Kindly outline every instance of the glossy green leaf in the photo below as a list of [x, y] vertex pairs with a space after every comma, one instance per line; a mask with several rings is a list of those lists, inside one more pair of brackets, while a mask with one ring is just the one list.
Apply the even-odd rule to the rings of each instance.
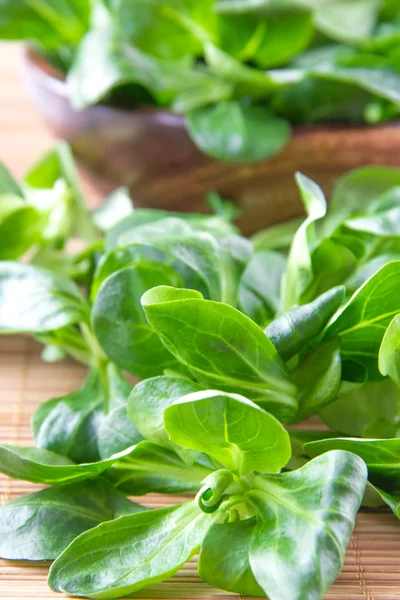
[[[78, 594], [90, 597], [115, 598], [137, 591], [148, 585], [160, 582], [170, 577], [198, 550], [209, 527], [216, 520], [218, 513], [210, 515], [202, 513], [193, 501], [181, 505], [145, 512], [130, 516], [123, 517], [113, 522], [103, 524], [77, 538], [52, 565], [49, 576], [49, 584], [54, 591], [63, 591], [74, 595]], [[121, 551], [125, 558], [121, 562]]]
[[171, 441], [164, 426], [164, 410], [170, 406], [181, 397], [200, 390], [201, 386], [191, 381], [182, 378], [167, 376], [162, 376], [148, 379], [137, 384], [133, 389], [128, 399], [128, 415], [135, 428], [142, 434], [145, 439], [175, 451], [184, 461], [194, 460], [198, 454], [185, 449]]
[[120, 492], [126, 495], [143, 495], [151, 492], [166, 493], [197, 492], [201, 486], [201, 482], [210, 474], [210, 467], [200, 463], [189, 465], [185, 464], [175, 452], [151, 442], [143, 441], [138, 444], [126, 459], [118, 461], [107, 473], [107, 477]]
[[240, 281], [239, 296], [239, 307], [243, 312], [260, 326], [264, 326], [271, 321], [280, 308], [280, 292], [282, 276], [286, 267], [286, 260], [284, 256], [276, 252], [265, 250], [259, 250], [254, 253], [246, 268]]
[[307, 177], [298, 172], [296, 175], [296, 181], [307, 213], [307, 217], [297, 231], [293, 239], [289, 253], [287, 267], [283, 282], [283, 309], [288, 310], [297, 304], [302, 294], [307, 288], [312, 280], [312, 264], [311, 255], [316, 237], [315, 222], [325, 216], [327, 208], [325, 198], [320, 187]]
[[310, 456], [317, 456], [331, 450], [343, 450], [354, 453], [364, 460], [368, 468], [370, 475], [388, 477], [398, 477], [400, 473], [400, 438], [390, 439], [371, 439], [349, 438], [334, 438], [330, 439], [312, 442], [305, 444], [305, 449]]
[[[106, 458], [137, 443], [142, 438], [130, 423], [126, 414], [126, 403], [131, 387], [114, 365], [108, 364], [103, 373], [93, 369], [90, 373], [82, 388], [65, 396], [47, 401], [39, 405], [32, 418], [32, 428], [37, 448], [44, 448], [65, 456], [79, 463], [97, 461], [100, 457]], [[113, 426], [113, 417], [119, 420], [120, 438], [117, 442], [118, 433]], [[119, 411], [115, 416], [113, 409], [117, 410], [121, 405], [125, 407], [125, 422]]]
[[322, 2], [318, 0], [253, 0], [249, 3], [245, 0], [219, 0], [217, 6], [221, 13], [248, 14], [266, 11], [271, 14], [275, 12], [291, 10], [295, 11], [304, 10], [311, 11], [316, 28], [326, 36], [341, 42], [358, 43], [369, 38], [373, 31], [377, 20], [381, 3], [377, 0], [326, 0]]
[[289, 431], [292, 450], [292, 456], [286, 468], [286, 469], [291, 471], [295, 469], [298, 469], [305, 465], [310, 460], [309, 456], [304, 449], [304, 445], [306, 442], [326, 439], [332, 437], [338, 437], [339, 433], [326, 430], [311, 430], [296, 428], [291, 428]]
[[251, 239], [253, 246], [256, 251], [261, 250], [287, 250], [290, 246], [293, 237], [302, 222], [302, 218], [297, 218], [273, 225], [253, 235]]
[[205, 44], [204, 53], [206, 62], [212, 72], [217, 75], [231, 81], [235, 84], [237, 94], [241, 95], [244, 93], [262, 97], [268, 94], [274, 88], [274, 84], [266, 72], [264, 73], [250, 66], [243, 64], [213, 44], [209, 42]]
[[41, 242], [45, 223], [45, 218], [35, 207], [29, 204], [19, 197], [11, 195], [2, 195], [0, 198], [0, 256], [1, 260], [11, 260], [19, 258], [29, 250], [32, 246]]
[[[255, 52], [254, 57], [255, 62], [262, 68], [269, 68], [284, 64], [291, 58], [306, 48], [312, 37], [313, 33], [313, 27], [311, 15], [306, 12], [297, 11], [292, 13], [287, 12], [283, 14], [273, 14], [266, 22], [265, 33]], [[263, 24], [263, 19], [256, 22], [259, 29]]]
[[[183, 220], [189, 224], [193, 229], [210, 233], [217, 237], [225, 237], [229, 235], [238, 233], [238, 230], [225, 218], [218, 215], [208, 215], [193, 213], [180, 213], [156, 209], [135, 209], [133, 213], [112, 227], [106, 234], [106, 246], [107, 250], [111, 250], [117, 247], [121, 246], [121, 239], [124, 234], [128, 232], [132, 232], [137, 228], [143, 225], [147, 225], [165, 219], [178, 218]], [[151, 233], [148, 237], [151, 239]]]
[[332, 340], [320, 344], [305, 357], [292, 372], [292, 377], [299, 390], [299, 408], [296, 420], [299, 421], [310, 416], [336, 399], [339, 392], [342, 372], [339, 345], [337, 340]]
[[336, 40], [351, 43], [359, 43], [368, 39], [373, 33], [377, 20], [381, 3], [380, 0], [336, 0], [329, 2], [323, 2], [316, 6], [315, 20], [316, 26], [322, 33]]
[[125, 188], [118, 188], [107, 197], [102, 205], [93, 212], [93, 219], [96, 225], [103, 231], [108, 231], [128, 216], [132, 214], [133, 210], [133, 203], [128, 190]]
[[[80, 46], [68, 75], [67, 79], [69, 95], [75, 108], [81, 109], [88, 105], [97, 103], [120, 86], [128, 84], [135, 84], [141, 89], [145, 89], [150, 93], [150, 97], [155, 97], [160, 105], [170, 105], [180, 92], [184, 92], [190, 88], [200, 90], [209, 87], [219, 86], [219, 80], [203, 69], [191, 66], [187, 60], [169, 59], [161, 59], [141, 50], [122, 38], [114, 23], [108, 23], [104, 26], [93, 29], [86, 35]], [[93, 68], [93, 59], [96, 55], [96, 68]]]
[[74, 157], [71, 149], [67, 142], [61, 140], [34, 165], [24, 177], [24, 189], [28, 198], [40, 207], [46, 206], [45, 198], [56, 204], [51, 218], [50, 229], [56, 226], [63, 232], [76, 235], [91, 243], [97, 240], [97, 230], [88, 214], [85, 200], [79, 179]]
[[198, 292], [161, 287], [149, 291], [141, 299], [148, 320], [166, 346], [184, 366], [188, 368], [203, 386], [245, 395], [279, 418], [286, 419], [296, 412], [297, 406], [296, 389], [290, 381], [288, 374], [274, 346], [257, 325], [234, 308], [224, 304], [203, 300]]
[[[327, 292], [332, 288], [348, 282], [348, 277], [352, 275], [356, 269], [359, 263], [358, 257], [355, 253], [356, 249], [353, 245], [350, 249], [346, 243], [350, 240], [336, 237], [334, 239], [324, 238], [312, 254], [312, 263], [313, 279], [301, 298], [301, 302], [307, 302]], [[364, 250], [362, 245], [359, 247]], [[365, 279], [360, 284], [364, 283]]]
[[[227, 235], [220, 239], [207, 231], [198, 230], [189, 223], [181, 219], [171, 217], [162, 221], [136, 228], [120, 236], [120, 244], [149, 249], [153, 251], [162, 252], [164, 260], [166, 255], [172, 259], [174, 266], [179, 272], [183, 271], [182, 276], [187, 287], [198, 287], [201, 281], [211, 299], [225, 302], [235, 305], [240, 277], [247, 263], [250, 259], [252, 250], [250, 243], [237, 236]], [[199, 279], [195, 286], [187, 285], [192, 281], [185, 270]]]
[[147, 262], [141, 262], [118, 271], [105, 280], [97, 293], [92, 310], [92, 323], [95, 334], [102, 348], [109, 358], [119, 367], [139, 377], [151, 377], [162, 373], [165, 368], [173, 367], [176, 361], [159, 340], [157, 335], [147, 323], [140, 301], [142, 294], [152, 287], [159, 285], [179, 285], [180, 281], [176, 273], [165, 265]]
[[355, 231], [373, 234], [382, 237], [387, 237], [398, 236], [400, 233], [400, 208], [396, 207], [386, 211], [382, 211], [374, 214], [367, 214], [353, 217], [345, 221], [345, 226], [350, 229]]
[[117, 454], [105, 460], [96, 462], [88, 463], [76, 464], [68, 458], [47, 450], [30, 447], [7, 445], [2, 445], [0, 448], [0, 471], [10, 477], [38, 483], [52, 484], [63, 483], [88, 479], [95, 477], [109, 468], [114, 462], [127, 455], [132, 451], [132, 448]]
[[[271, 415], [242, 396], [235, 394], [225, 394], [215, 391], [201, 391], [184, 396], [164, 411], [164, 425], [172, 441], [184, 447], [207, 454], [241, 476], [253, 471], [266, 472], [276, 472], [286, 465], [291, 454], [289, 437], [282, 425]], [[260, 431], [264, 432], [262, 436], [258, 435]]]
[[393, 70], [387, 69], [372, 69], [363, 65], [359, 67], [349, 68], [342, 68], [325, 66], [313, 72], [313, 75], [324, 80], [326, 79], [330, 81], [352, 84], [374, 95], [392, 102], [398, 104], [400, 100], [400, 75]]
[[353, 215], [360, 212], [366, 212], [370, 204], [378, 197], [392, 188], [400, 185], [400, 170], [392, 167], [369, 166], [351, 171], [343, 176], [336, 184], [330, 203], [328, 216], [324, 221], [323, 227], [325, 235], [330, 235], [344, 220]]
[[249, 556], [249, 549], [256, 522], [255, 517], [242, 521], [215, 524], [211, 526], [206, 535], [202, 544], [199, 560], [199, 576], [209, 584], [221, 589], [247, 596], [265, 597], [264, 592], [255, 579], [250, 567]]
[[400, 315], [396, 315], [390, 323], [384, 335], [379, 352], [379, 369], [382, 375], [390, 377], [400, 390]]
[[188, 132], [191, 138], [201, 151], [215, 159], [236, 163], [245, 163], [264, 160], [274, 155], [283, 149], [290, 139], [290, 126], [288, 121], [273, 115], [268, 109], [257, 105], [244, 105], [234, 101], [228, 101], [201, 108], [188, 114], [187, 119]]
[[400, 490], [396, 489], [388, 491], [386, 491], [377, 486], [373, 486], [369, 483], [375, 491], [383, 501], [393, 512], [397, 518], [400, 518]]
[[111, 411], [108, 415], [103, 418], [98, 428], [97, 435], [97, 443], [99, 454], [102, 459], [109, 458], [114, 454], [122, 451], [138, 443], [143, 440], [143, 436], [136, 430], [128, 416], [126, 406], [120, 406]]
[[33, 415], [32, 422], [32, 429], [37, 447], [49, 450], [67, 457], [76, 462], [92, 462], [100, 459], [97, 442], [97, 430], [104, 416], [105, 408], [105, 400], [102, 392], [100, 374], [93, 371], [86, 380], [82, 388], [65, 396], [49, 400], [39, 405]]
[[385, 253], [374, 258], [359, 266], [359, 267], [349, 279], [345, 281], [347, 292], [353, 293], [367, 281], [371, 277], [387, 264], [394, 261], [400, 260], [400, 254], [387, 254]]
[[399, 278], [400, 274], [400, 262], [396, 261], [388, 264], [379, 271], [360, 288], [338, 314], [326, 331], [325, 337], [339, 336], [341, 344], [341, 353], [343, 361], [349, 359], [357, 362], [367, 369], [370, 380], [378, 380], [382, 377], [378, 368], [378, 356], [379, 348], [387, 327], [394, 316], [400, 312]]
[[341, 570], [347, 545], [355, 523], [356, 514], [361, 502], [366, 484], [367, 472], [365, 465], [359, 458], [347, 452], [330, 452], [308, 463], [299, 470], [288, 473], [255, 477], [254, 490], [247, 492], [246, 499], [255, 510], [257, 521], [249, 549], [251, 569], [258, 583], [271, 600], [322, 598]]
[[81, 533], [98, 525], [102, 522], [111, 520], [126, 514], [141, 512], [144, 508], [127, 500], [117, 493], [107, 481], [99, 478], [88, 482], [82, 482], [53, 487], [19, 497], [3, 505], [0, 509], [0, 557], [13, 560], [53, 560]]
[[265, 331], [266, 334], [277, 349], [279, 353], [284, 360], [289, 360], [320, 334], [329, 320], [344, 301], [345, 291], [344, 287], [340, 286], [332, 289], [321, 295], [312, 302], [293, 309], [283, 314], [269, 324]]
[[1, 39], [34, 41], [45, 49], [59, 49], [61, 45], [78, 43], [88, 26], [89, 10], [89, 0], [56, 0], [46, 0], [39, 2], [30, 2], [26, 0], [19, 0], [15, 2], [11, 0], [2, 0], [2, 18], [0, 24], [0, 35]]
[[71, 324], [88, 320], [88, 308], [77, 287], [68, 279], [47, 270], [23, 264], [3, 261], [0, 265], [0, 329], [3, 334], [50, 331]]
[[357, 385], [352, 389], [340, 391], [338, 399], [327, 406], [323, 407], [319, 414], [324, 422], [332, 429], [352, 436], [364, 436], [367, 429], [376, 422], [382, 421], [390, 425], [394, 425], [399, 410], [398, 401], [398, 391], [391, 381], [387, 380], [376, 383], [368, 383], [364, 385]]
[[[6, 167], [0, 162], [0, 193], [1, 195], [5, 194], [19, 197], [23, 198], [23, 195], [20, 187], [12, 175]], [[1, 207], [2, 200], [0, 200], [0, 205]]]
[[209, 0], [202, 2], [200, 6], [196, 2], [184, 0], [175, 0], [168, 2], [161, 0], [155, 2], [143, 0], [133, 4], [128, 0], [120, 0], [114, 9], [114, 15], [119, 27], [130, 41], [142, 49], [162, 58], [181, 58], [198, 54], [202, 49], [200, 32], [206, 37], [212, 33], [214, 27], [213, 2]]

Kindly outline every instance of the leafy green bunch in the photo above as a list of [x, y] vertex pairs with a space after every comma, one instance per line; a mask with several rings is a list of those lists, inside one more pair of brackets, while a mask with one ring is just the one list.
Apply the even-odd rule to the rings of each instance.
[[291, 123], [342, 122], [384, 122], [399, 116], [400, 94], [399, 60], [400, 12], [397, 0], [212, 0], [95, 0], [53, 1], [3, 0], [1, 6], [0, 37], [4, 39], [26, 39], [66, 72], [69, 97], [77, 109], [101, 102], [130, 108], [145, 105], [165, 107], [185, 116], [189, 135], [202, 152], [220, 160], [242, 163], [262, 160], [280, 151], [290, 139]]
[[[205, 581], [229, 591], [279, 600], [321, 598], [339, 573], [359, 505], [387, 505], [400, 516], [398, 484], [399, 445], [398, 366], [400, 295], [400, 170], [371, 166], [348, 173], [337, 183], [328, 209], [321, 188], [302, 174], [295, 175], [307, 218], [272, 227], [246, 240], [231, 222], [236, 211], [214, 193], [210, 198], [215, 215], [182, 214], [130, 207], [123, 189], [114, 193], [102, 209], [90, 215], [78, 200], [82, 196], [67, 146], [62, 144], [36, 167], [37, 197], [57, 196], [58, 189], [67, 189], [72, 220], [90, 224], [90, 239], [81, 234], [79, 255], [69, 249], [77, 234], [73, 228], [64, 231], [61, 244], [46, 237], [48, 212], [37, 239], [11, 257], [7, 252], [0, 263], [0, 330], [3, 334], [30, 333], [47, 346], [43, 358], [54, 361], [68, 354], [88, 366], [88, 375], [81, 389], [39, 405], [31, 421], [36, 447], [0, 446], [0, 470], [8, 476], [52, 486], [7, 503], [0, 509], [0, 555], [7, 559], [54, 560], [48, 581], [53, 589], [84, 597], [116, 598], [169, 578], [200, 549], [199, 573]], [[149, 511], [126, 498], [152, 492], [197, 494], [182, 504]], [[6, 208], [12, 190], [22, 206], [38, 206], [25, 180], [19, 187], [5, 168], [1, 179], [8, 185], [0, 199]], [[293, 427], [311, 415], [319, 415], [319, 430]], [[24, 225], [13, 229], [16, 248], [22, 248]], [[132, 389], [125, 373], [141, 378]], [[49, 259], [37, 261], [44, 248]]]

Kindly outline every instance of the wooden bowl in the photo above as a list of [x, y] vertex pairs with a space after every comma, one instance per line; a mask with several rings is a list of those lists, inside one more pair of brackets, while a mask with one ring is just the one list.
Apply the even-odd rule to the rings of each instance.
[[113, 186], [122, 185], [130, 188], [136, 206], [142, 206], [182, 211], [205, 211], [204, 194], [211, 190], [216, 190], [239, 205], [244, 213], [239, 222], [244, 234], [250, 234], [271, 224], [289, 219], [303, 213], [293, 176], [296, 169], [315, 179], [329, 195], [333, 182], [345, 171], [368, 164], [400, 166], [400, 122], [377, 126], [309, 125], [295, 127], [292, 140], [282, 152], [270, 160], [250, 165], [230, 165], [205, 157], [195, 146], [186, 133], [184, 117], [162, 110], [151, 108], [138, 108], [132, 111], [97, 105], [79, 112], [73, 109], [68, 99], [66, 85], [61, 75], [39, 55], [27, 48], [25, 59], [25, 74], [30, 91], [44, 118], [57, 135], [69, 141], [79, 159], [96, 175], [111, 182]]

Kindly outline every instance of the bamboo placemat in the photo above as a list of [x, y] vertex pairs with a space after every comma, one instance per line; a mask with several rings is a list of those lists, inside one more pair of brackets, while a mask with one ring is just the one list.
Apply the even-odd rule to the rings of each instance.
[[[53, 397], [65, 394], [77, 388], [83, 380], [85, 369], [71, 361], [48, 365], [41, 361], [39, 345], [24, 337], [2, 337], [0, 341], [0, 443], [9, 443], [25, 445], [31, 444], [30, 419], [33, 411], [39, 403]], [[330, 600], [400, 600], [400, 523], [390, 512], [362, 511], [357, 519], [357, 526], [349, 547], [344, 568], [339, 578], [325, 597]], [[54, 593], [48, 588], [46, 581], [48, 564], [0, 561], [0, 598], [27, 600], [33, 598], [62, 598], [67, 596]], [[216, 600], [222, 598], [239, 598], [239, 596], [218, 590], [201, 581], [196, 572], [196, 559], [192, 559], [177, 575], [167, 582], [154, 586], [132, 596], [138, 600], [178, 599], [185, 600]], [[41, 487], [36, 485], [0, 477], [0, 499], [1, 503]], [[155, 495], [151, 495], [138, 500], [151, 507], [159, 507], [181, 501], [184, 497]]]

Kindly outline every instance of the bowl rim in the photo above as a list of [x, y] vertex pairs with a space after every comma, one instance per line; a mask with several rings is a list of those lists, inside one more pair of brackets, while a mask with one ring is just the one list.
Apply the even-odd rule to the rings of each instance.
[[[23, 59], [25, 68], [38, 86], [44, 86], [48, 91], [61, 97], [70, 103], [65, 75], [37, 50], [28, 44], [24, 45]], [[302, 135], [317, 133], [332, 133], [342, 131], [359, 131], [400, 129], [400, 123], [400, 119], [376, 124], [362, 123], [312, 123], [297, 124], [291, 123], [292, 131], [292, 137]], [[98, 103], [87, 107], [82, 112], [100, 107], [104, 111], [123, 114], [141, 113], [145, 115], [161, 118], [180, 126], [186, 129], [185, 116], [164, 108], [148, 106], [138, 106], [133, 109], [122, 107], [115, 107]]]

